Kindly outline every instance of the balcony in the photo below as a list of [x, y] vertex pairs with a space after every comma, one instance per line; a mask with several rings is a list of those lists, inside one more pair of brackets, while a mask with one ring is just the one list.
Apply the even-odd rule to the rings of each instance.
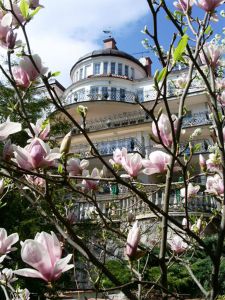
[[[136, 196], [132, 196], [124, 187], [118, 195], [106, 194], [101, 194], [97, 195], [98, 207], [101, 211], [103, 215], [115, 221], [115, 220], [119, 221], [128, 217], [128, 213], [132, 213], [137, 219], [141, 218], [150, 217], [154, 217], [149, 208], [147, 204], [140, 200]], [[188, 202], [188, 209], [190, 214], [211, 213], [214, 210], [218, 208], [218, 204], [214, 198], [210, 196], [203, 193], [199, 193], [196, 197]], [[96, 221], [98, 218], [97, 210], [95, 208], [93, 204], [86, 202], [84, 198], [83, 200], [79, 201], [75, 200], [75, 209], [74, 207], [77, 222], [92, 221]], [[180, 190], [173, 190], [170, 196], [170, 201], [169, 210], [171, 215], [180, 216], [184, 216], [184, 205], [183, 201], [180, 196]], [[149, 194], [149, 200], [160, 208], [164, 207], [163, 206], [165, 195], [163, 191], [157, 191]]]
[[102, 100], [109, 101], [107, 100], [114, 101], [119, 101], [131, 103], [135, 103], [136, 101], [136, 95], [134, 92], [123, 90], [125, 89], [119, 90], [113, 90], [108, 89], [105, 91], [103, 90], [99, 91], [85, 90], [79, 91], [75, 91], [71, 93], [67, 96], [65, 100], [65, 104], [68, 105], [79, 102], [88, 101], [97, 101]]
[[[104, 156], [107, 155], [112, 155], [114, 150], [117, 148], [121, 148], [125, 147], [128, 151], [129, 152], [137, 152], [143, 155], [144, 155], [144, 149], [137, 139], [133, 138], [124, 138], [126, 139], [122, 139], [107, 141], [102, 141], [94, 144], [98, 151], [100, 155]], [[86, 157], [86, 158], [95, 156], [91, 152], [90, 146], [85, 144], [83, 146], [82, 144], [77, 147], [72, 147], [71, 151], [76, 154], [79, 154], [82, 158]]]
[[[108, 117], [91, 120], [86, 122], [86, 127], [87, 131], [91, 132], [92, 131], [97, 131], [105, 129], [123, 127], [131, 125], [147, 123], [151, 122], [151, 118], [142, 110], [137, 110], [139, 111], [125, 112], [120, 114], [110, 115]], [[208, 112], [206, 111], [207, 112], [194, 113], [191, 115], [183, 119], [183, 124], [182, 128], [185, 128], [197, 126], [208, 125], [212, 124], [212, 122], [208, 117]]]
[[[134, 91], [129, 91], [124, 88], [117, 89], [112, 87], [105, 87], [97, 86], [90, 90], [83, 88], [79, 90], [73, 91], [73, 90], [68, 94], [64, 100], [64, 105], [68, 105], [81, 102], [90, 101], [102, 101], [100, 100], [109, 101], [118, 101], [130, 103], [144, 102], [149, 101], [153, 101], [156, 99], [157, 93], [153, 85], [148, 88], [148, 90], [138, 89]], [[170, 99], [170, 97], [176, 97], [181, 94], [182, 90], [177, 89], [171, 81], [168, 81], [168, 88], [167, 95]], [[204, 87], [199, 84], [199, 82], [194, 82], [189, 89], [189, 94], [195, 93], [204, 90]]]

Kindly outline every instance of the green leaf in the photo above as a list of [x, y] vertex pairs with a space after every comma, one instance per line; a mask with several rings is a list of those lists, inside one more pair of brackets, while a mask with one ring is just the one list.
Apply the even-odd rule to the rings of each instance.
[[167, 72], [167, 68], [165, 67], [155, 76], [157, 77], [155, 77], [157, 82], [159, 82], [165, 78]]
[[192, 153], [195, 153], [200, 151], [201, 149], [201, 144], [199, 143], [197, 144], [195, 144], [192, 149]]
[[20, 9], [22, 16], [26, 19], [27, 19], [29, 12], [29, 5], [27, 1], [25, 0], [21, 0], [20, 5]]
[[29, 15], [29, 17], [30, 19], [34, 17], [39, 11], [41, 8], [39, 5], [37, 8], [32, 11]]
[[52, 72], [51, 77], [56, 77], [60, 75], [62, 73], [59, 71], [57, 71], [53, 73]]
[[209, 34], [212, 32], [212, 27], [209, 25], [205, 30], [205, 32], [204, 33], [208, 35]]
[[175, 64], [176, 62], [181, 60], [182, 58], [182, 56], [186, 48], [188, 42], [188, 38], [189, 38], [187, 34], [183, 35], [176, 48], [173, 53], [173, 60]]

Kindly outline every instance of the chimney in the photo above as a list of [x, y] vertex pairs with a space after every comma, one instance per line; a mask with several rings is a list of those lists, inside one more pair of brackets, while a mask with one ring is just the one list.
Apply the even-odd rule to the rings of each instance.
[[151, 68], [152, 62], [150, 58], [148, 57], [143, 57], [138, 60], [141, 62], [141, 63], [145, 68], [147, 72], [149, 78], [150, 76], [151, 78]]
[[118, 50], [116, 46], [116, 42], [115, 39], [110, 37], [111, 38], [108, 38], [104, 40], [103, 39], [104, 45], [104, 49], [113, 49]]

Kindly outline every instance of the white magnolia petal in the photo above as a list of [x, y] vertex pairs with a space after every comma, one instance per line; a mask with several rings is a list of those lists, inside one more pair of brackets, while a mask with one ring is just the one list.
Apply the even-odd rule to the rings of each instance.
[[37, 278], [38, 278], [42, 279], [46, 281], [46, 279], [41, 273], [36, 270], [28, 268], [23, 268], [25, 269], [19, 269], [14, 271], [14, 274], [26, 277]]

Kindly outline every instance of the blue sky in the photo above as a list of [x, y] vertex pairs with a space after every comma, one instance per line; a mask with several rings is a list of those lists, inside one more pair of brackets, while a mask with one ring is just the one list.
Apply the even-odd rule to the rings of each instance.
[[[141, 40], [146, 36], [140, 32], [146, 24], [151, 30], [151, 17], [148, 8], [147, 1], [143, 0], [65, 0], [43, 0], [39, 2], [45, 6], [34, 19], [28, 25], [28, 30], [33, 51], [41, 56], [46, 65], [53, 71], [61, 70], [61, 75], [58, 79], [66, 86], [70, 85], [69, 70], [78, 58], [86, 53], [102, 47], [102, 41], [105, 37], [102, 31], [105, 29], [111, 28], [113, 35], [117, 41], [118, 48], [131, 54], [147, 50], [142, 47]], [[163, 16], [160, 23], [159, 33], [162, 43], [168, 46], [172, 32], [168, 20]], [[225, 26], [225, 19], [222, 19], [219, 23], [214, 25], [218, 30]], [[153, 69], [158, 67], [157, 60], [152, 53], [149, 53], [154, 64]], [[196, 13], [201, 15], [201, 11], [197, 9]], [[137, 58], [142, 56], [141, 55], [135, 55]], [[169, 0], [170, 6], [173, 1]]]

